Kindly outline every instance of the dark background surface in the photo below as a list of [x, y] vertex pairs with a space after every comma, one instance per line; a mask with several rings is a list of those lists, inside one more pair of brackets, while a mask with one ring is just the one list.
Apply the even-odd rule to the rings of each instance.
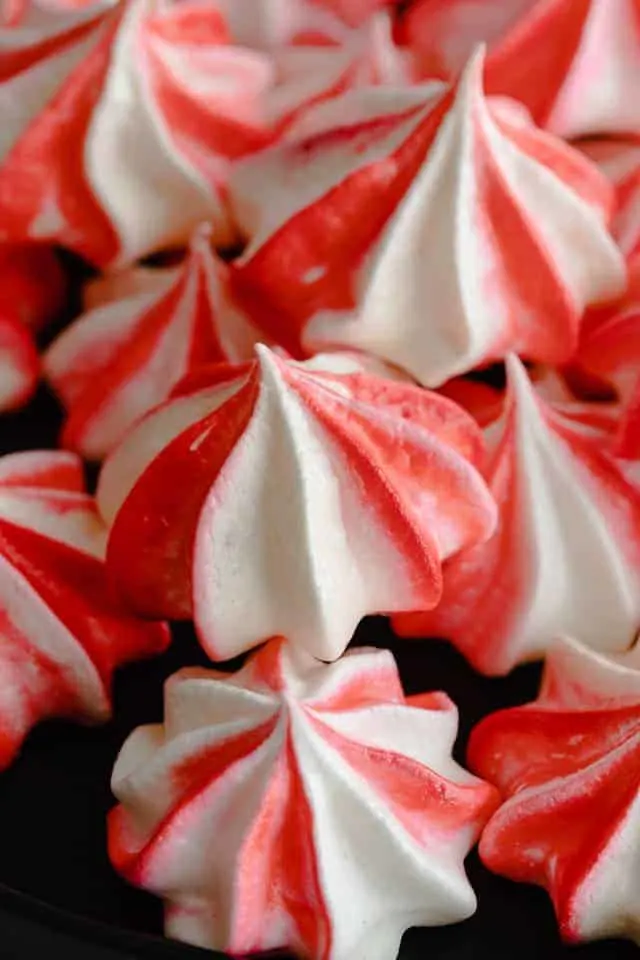
[[[111, 869], [106, 856], [105, 815], [113, 803], [109, 788], [110, 773], [121, 744], [134, 726], [162, 719], [162, 681], [180, 666], [208, 663], [188, 626], [176, 628], [172, 648], [162, 657], [126, 668], [117, 676], [114, 693], [115, 719], [104, 728], [87, 729], [60, 722], [43, 724], [32, 733], [16, 763], [0, 777], [0, 959], [58, 956], [68, 960], [127, 960], [138, 957], [174, 960], [213, 956], [209, 953], [160, 939], [163, 918], [159, 901], [124, 884]], [[635, 946], [618, 940], [575, 948], [560, 945], [549, 900], [542, 890], [513, 884], [487, 873], [472, 853], [467, 868], [480, 904], [473, 918], [455, 927], [409, 931], [402, 942], [401, 960], [469, 960], [486, 956], [518, 960], [541, 958], [588, 960], [622, 960], [640, 957]], [[491, 710], [527, 701], [535, 696], [540, 668], [523, 667], [504, 680], [480, 678], [449, 645], [435, 641], [396, 641], [383, 618], [371, 618], [361, 625], [355, 642], [393, 647], [407, 693], [443, 688], [461, 709], [458, 759], [462, 759], [470, 727]], [[25, 412], [0, 419], [0, 452], [55, 445], [60, 420], [59, 409], [43, 389]]]

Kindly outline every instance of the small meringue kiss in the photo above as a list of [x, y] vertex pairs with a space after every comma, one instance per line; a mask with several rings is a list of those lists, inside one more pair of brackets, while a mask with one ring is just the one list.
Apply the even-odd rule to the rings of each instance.
[[0, 615], [2, 622], [2, 641], [0, 645], [0, 770], [14, 758], [30, 728], [41, 719], [58, 715], [96, 724], [109, 718], [111, 674], [118, 665], [133, 659], [161, 652], [170, 639], [165, 625], [144, 623], [130, 616], [116, 602], [108, 586], [102, 561], [106, 531], [101, 523], [92, 498], [85, 493], [82, 462], [71, 453], [37, 451], [0, 457]]
[[493, 788], [467, 773], [450, 758], [457, 730], [457, 711], [446, 695], [434, 692], [405, 699], [392, 655], [387, 651], [356, 649], [334, 664], [323, 664], [275, 639], [253, 656], [238, 674], [227, 676], [200, 669], [184, 669], [166, 682], [164, 724], [138, 728], [125, 744], [113, 770], [112, 789], [120, 803], [109, 816], [109, 854], [114, 865], [128, 880], [164, 898], [166, 934], [202, 947], [222, 949], [236, 955], [287, 947], [312, 960], [393, 960], [404, 930], [413, 925], [435, 926], [460, 921], [474, 912], [476, 902], [462, 862], [498, 800]]
[[640, 624], [640, 485], [613, 454], [617, 415], [602, 405], [545, 401], [538, 393], [519, 360], [508, 358], [508, 388], [502, 416], [484, 430], [489, 450], [488, 482], [499, 508], [498, 530], [492, 539], [445, 564], [443, 599], [436, 609], [423, 615], [395, 617], [394, 628], [403, 636], [440, 636], [450, 638], [478, 670], [491, 674], [503, 674], [520, 662], [542, 657], [553, 637], [563, 632], [580, 637], [585, 643], [604, 650], [623, 650], [630, 644]]
[[473, 420], [454, 403], [411, 384], [372, 375], [350, 358], [351, 373], [338, 355], [296, 364], [258, 345], [254, 363], [204, 368], [178, 386], [171, 399], [143, 419], [106, 462], [99, 481], [98, 503], [111, 526], [107, 558], [111, 576], [131, 607], [144, 615], [184, 619], [193, 613], [203, 646], [215, 660], [226, 660], [271, 636], [283, 635], [321, 659], [333, 660], [342, 654], [359, 620], [369, 613], [429, 609], [440, 597], [442, 560], [492, 535], [496, 508], [478, 471], [485, 458], [481, 435]]
[[355, 92], [333, 102], [333, 128], [324, 109], [319, 132], [304, 124], [304, 135], [267, 149], [237, 165], [231, 185], [236, 215], [250, 243], [234, 268], [260, 319], [260, 326], [297, 356], [320, 349], [356, 348], [376, 354], [406, 370], [430, 388], [513, 350], [530, 359], [555, 364], [566, 362], [575, 350], [580, 319], [586, 305], [608, 301], [623, 293], [627, 277], [624, 261], [606, 227], [613, 208], [613, 186], [581, 153], [533, 126], [517, 104], [484, 98], [482, 50], [472, 57], [457, 84], [443, 94], [439, 88]]
[[272, 78], [271, 65], [261, 54], [231, 46], [221, 13], [212, 4], [171, 0], [123, 0], [117, 3], [100, 2], [80, 10], [39, 12], [34, 22], [0, 30], [1, 71], [0, 102], [4, 106], [0, 138], [0, 241], [44, 240], [63, 244], [98, 266], [125, 265], [152, 252], [185, 242], [192, 228], [205, 217], [212, 221], [218, 243], [234, 242], [235, 234], [225, 199], [230, 163], [268, 140], [262, 97]]
[[469, 748], [470, 767], [500, 787], [505, 800], [484, 831], [480, 846], [481, 858], [489, 868], [512, 879], [544, 886], [553, 900], [563, 938], [571, 942], [606, 937], [628, 937], [640, 944], [640, 907], [638, 895], [638, 862], [640, 858], [640, 659], [638, 647], [617, 656], [605, 656], [566, 638], [557, 642], [548, 658], [541, 693], [535, 703], [489, 715], [473, 732]]
[[155, 269], [135, 268], [118, 276], [112, 283], [112, 297], [79, 318], [60, 335], [44, 357], [45, 374], [69, 411], [62, 436], [62, 444], [90, 459], [101, 459], [121, 440], [129, 428], [149, 410], [167, 398], [178, 381], [201, 364], [213, 362], [240, 362], [251, 358], [258, 335], [234, 301], [229, 289], [228, 266], [216, 257], [210, 246], [209, 230], [205, 227], [196, 231], [183, 262], [179, 266]]

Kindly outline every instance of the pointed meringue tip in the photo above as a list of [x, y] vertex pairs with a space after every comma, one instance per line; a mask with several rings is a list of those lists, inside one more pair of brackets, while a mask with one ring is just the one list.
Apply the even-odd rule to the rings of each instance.
[[510, 353], [505, 358], [505, 365], [507, 384], [511, 387], [515, 389], [526, 387], [529, 390], [531, 382], [525, 366], [519, 357], [514, 353]]
[[478, 88], [484, 95], [484, 73], [486, 54], [486, 44], [482, 43], [475, 46], [460, 74], [459, 81], [459, 85], [469, 85]]
[[259, 368], [262, 375], [268, 374], [272, 374], [280, 368], [284, 358], [280, 357], [276, 352], [272, 350], [264, 343], [257, 343], [254, 348], [255, 352], [255, 360]]
[[507, 390], [507, 402], [506, 409], [518, 410], [523, 414], [527, 411], [530, 415], [537, 411], [542, 400], [536, 392], [527, 370], [520, 358], [514, 354], [509, 354], [505, 359]]
[[213, 235], [213, 229], [211, 223], [206, 221], [200, 223], [193, 229], [189, 243], [189, 248], [192, 253], [201, 253], [205, 252], [213, 255], [212, 239]]

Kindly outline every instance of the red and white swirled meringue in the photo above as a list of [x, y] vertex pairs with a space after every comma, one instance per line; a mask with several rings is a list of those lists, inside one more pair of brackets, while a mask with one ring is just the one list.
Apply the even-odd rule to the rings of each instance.
[[216, 0], [216, 5], [223, 13], [228, 24], [233, 41], [241, 45], [272, 52], [292, 44], [311, 39], [334, 41], [344, 34], [345, 28], [357, 28], [364, 25], [385, 7], [391, 7], [398, 0], [338, 0]]
[[220, 365], [204, 369], [179, 385], [170, 401], [149, 414], [105, 463], [99, 482], [98, 501], [104, 517], [112, 524], [107, 558], [112, 578], [132, 608], [148, 616], [188, 617], [193, 613], [204, 649], [216, 660], [226, 660], [271, 636], [282, 635], [320, 659], [333, 660], [344, 651], [360, 618], [370, 613], [429, 608], [440, 599], [442, 559], [492, 535], [496, 508], [476, 468], [485, 458], [480, 433], [470, 416], [450, 401], [408, 383], [384, 379], [365, 372], [355, 360], [329, 356], [298, 365], [259, 345], [254, 363], [236, 367]]
[[389, 89], [352, 94], [366, 120], [348, 121], [348, 97], [336, 101], [333, 129], [324, 110], [322, 133], [279, 145], [238, 164], [232, 183], [237, 216], [250, 241], [235, 270], [262, 312], [261, 325], [292, 352], [325, 347], [354, 347], [374, 353], [408, 370], [419, 381], [432, 387], [512, 349], [542, 362], [563, 363], [575, 349], [579, 319], [586, 305], [621, 295], [626, 281], [624, 262], [606, 227], [614, 192], [604, 176], [577, 151], [531, 125], [517, 105], [485, 99], [482, 88], [482, 54], [474, 55], [459, 82], [448, 94], [430, 93], [419, 103], [420, 88], [394, 91], [395, 113]]
[[0, 412], [18, 408], [28, 401], [34, 392], [40, 375], [40, 360], [33, 335], [63, 309], [66, 293], [66, 282], [63, 270], [54, 252], [48, 248], [38, 246], [0, 246]]
[[562, 137], [640, 132], [640, 0], [417, 0], [409, 6], [401, 32], [402, 40], [412, 48], [425, 76], [449, 79], [456, 76], [479, 41], [488, 43], [487, 91], [512, 96], [527, 105], [536, 121]]
[[606, 138], [583, 141], [577, 145], [601, 170], [613, 184], [616, 192], [616, 206], [611, 229], [614, 237], [625, 255], [632, 258], [636, 252], [640, 254], [640, 136], [633, 138], [612, 139]]
[[[417, 79], [411, 62], [406, 53], [396, 45], [392, 35], [392, 22], [389, 13], [382, 11], [357, 30], [342, 27], [331, 36], [308, 36], [274, 53], [275, 84], [266, 97], [268, 115], [278, 137], [298, 135], [300, 121], [309, 109], [314, 109], [325, 100], [331, 100], [349, 90], [379, 85], [400, 87]], [[336, 104], [334, 110], [339, 111], [340, 107]]]
[[504, 674], [518, 663], [542, 656], [554, 637], [567, 632], [604, 651], [626, 649], [640, 625], [640, 489], [613, 454], [617, 416], [599, 404], [548, 403], [536, 391], [518, 359], [508, 358], [508, 391], [502, 416], [484, 431], [490, 451], [487, 479], [499, 509], [499, 524], [493, 539], [446, 563], [443, 599], [437, 608], [423, 615], [395, 617], [394, 626], [402, 636], [442, 636], [451, 639], [478, 669], [489, 674]]
[[117, 2], [117, 0], [1, 0], [0, 5], [0, 28], [26, 26], [34, 27], [42, 23], [44, 18], [53, 13], [61, 13], [80, 12], [94, 8], [100, 8], [105, 9], [108, 4]]
[[210, 3], [163, 0], [123, 0], [119, 4], [92, 6], [83, 11], [42, 15], [36, 27], [26, 24], [1, 31], [0, 103], [5, 106], [0, 134], [0, 240], [48, 239], [58, 241], [99, 265], [127, 263], [156, 249], [185, 242], [193, 226], [208, 217], [221, 244], [234, 236], [224, 197], [230, 162], [265, 141], [262, 96], [273, 75], [269, 63], [261, 54], [229, 46], [223, 16]]
[[165, 898], [166, 933], [190, 943], [240, 954], [287, 947], [316, 960], [388, 960], [396, 955], [403, 931], [414, 924], [434, 926], [459, 921], [475, 911], [475, 896], [464, 873], [463, 860], [498, 801], [495, 789], [467, 773], [450, 757], [457, 730], [457, 711], [445, 693], [430, 693], [405, 699], [392, 654], [382, 650], [356, 649], [332, 665], [322, 664], [277, 639], [256, 653], [239, 673], [228, 676], [201, 669], [185, 669], [165, 684], [165, 724], [137, 728], [125, 744], [113, 770], [112, 789], [120, 803], [109, 817], [109, 854], [114, 865], [127, 879]]
[[[115, 298], [84, 314], [60, 335], [45, 357], [45, 372], [69, 411], [62, 437], [63, 444], [91, 459], [102, 459], [123, 437], [129, 428], [154, 406], [167, 399], [177, 381], [205, 362], [238, 362], [251, 359], [258, 336], [235, 303], [229, 290], [227, 265], [215, 256], [207, 228], [196, 231], [184, 261], [179, 266], [160, 269], [135, 269], [119, 277], [114, 287]], [[124, 288], [124, 297], [117, 296]]]
[[59, 452], [37, 451], [0, 457], [0, 618], [2, 622], [2, 642], [0, 646], [0, 770], [13, 759], [29, 729], [39, 720], [53, 716], [73, 717], [86, 722], [101, 722], [110, 715], [110, 684], [113, 670], [123, 662], [160, 652], [170, 639], [165, 625], [137, 621], [117, 604], [108, 586], [103, 561], [105, 532], [92, 498], [85, 493], [82, 463], [74, 454]]
[[550, 653], [539, 700], [523, 707], [501, 711], [486, 718], [472, 733], [468, 755], [471, 768], [497, 785], [506, 799], [484, 830], [480, 846], [481, 858], [490, 869], [519, 881], [532, 882], [545, 887], [552, 897], [563, 938], [572, 941], [622, 935], [640, 943], [640, 908], [637, 895], [637, 866], [640, 855], [640, 657], [638, 648], [617, 656], [605, 656], [569, 640], [560, 640]]
[[[621, 400], [626, 401], [634, 389], [640, 373], [640, 255], [636, 255], [629, 265], [629, 286], [623, 298], [609, 308], [591, 311], [585, 316], [578, 352], [572, 362], [572, 369], [577, 370], [578, 386], [583, 385], [587, 394], [590, 387], [597, 393], [599, 381], [614, 388]], [[584, 371], [595, 380], [590, 384], [588, 380], [581, 383], [580, 377]]]

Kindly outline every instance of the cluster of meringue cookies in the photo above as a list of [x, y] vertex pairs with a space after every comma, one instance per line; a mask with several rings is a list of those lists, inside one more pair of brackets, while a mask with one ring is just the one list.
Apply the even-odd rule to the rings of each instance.
[[[165, 899], [167, 935], [236, 954], [285, 948], [311, 960], [393, 960], [407, 927], [458, 922], [476, 909], [462, 862], [477, 840], [486, 867], [547, 889], [568, 942], [615, 935], [640, 940], [640, 651], [633, 646], [640, 624], [640, 0], [96, 0], [4, 0], [0, 23], [0, 407], [7, 412], [26, 404], [44, 376], [66, 410], [60, 450], [17, 453], [0, 460], [0, 767], [10, 764], [34, 723], [56, 714], [94, 723], [109, 718], [112, 671], [126, 661], [163, 652], [171, 638], [166, 620], [193, 620], [201, 645], [214, 663], [250, 654], [236, 672], [184, 667], [165, 684], [164, 722], [133, 731], [114, 766], [108, 855], [124, 877]], [[399, 637], [447, 637], [482, 674], [503, 675], [522, 662], [547, 658], [538, 701], [488, 716], [471, 735], [467, 772], [452, 759], [458, 712], [444, 692], [405, 697], [391, 650], [347, 647], [362, 617], [387, 614]], [[80, 315], [54, 337], [46, 331], [69, 299], [69, 258], [87, 266]], [[83, 461], [103, 462], [95, 497], [86, 492]]]

